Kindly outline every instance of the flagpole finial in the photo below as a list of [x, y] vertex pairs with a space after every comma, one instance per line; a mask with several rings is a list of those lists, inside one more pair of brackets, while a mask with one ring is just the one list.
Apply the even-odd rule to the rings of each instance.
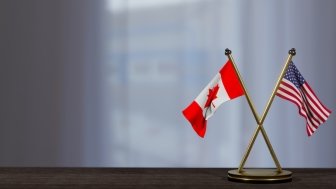
[[293, 49], [289, 50], [289, 54], [291, 54], [293, 56], [297, 55], [296, 54], [296, 49], [295, 48], [291, 48]]
[[230, 55], [231, 54], [231, 50], [227, 48], [225, 50], [225, 55]]

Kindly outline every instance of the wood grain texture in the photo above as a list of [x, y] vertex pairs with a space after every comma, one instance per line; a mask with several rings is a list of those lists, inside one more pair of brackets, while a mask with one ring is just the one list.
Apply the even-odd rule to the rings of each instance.
[[90, 188], [144, 188], [148, 189], [155, 188], [163, 189], [168, 188], [191, 188], [196, 189], [201, 188], [205, 188], [209, 189], [214, 188], [230, 189], [241, 188], [251, 189], [256, 188], [270, 188], [274, 189], [281, 188], [303, 188], [307, 189], [326, 188], [336, 188], [336, 169], [288, 169], [294, 173], [292, 182], [288, 183], [274, 184], [248, 184], [231, 182], [227, 180], [227, 173], [228, 169], [220, 168], [0, 168], [0, 188]]

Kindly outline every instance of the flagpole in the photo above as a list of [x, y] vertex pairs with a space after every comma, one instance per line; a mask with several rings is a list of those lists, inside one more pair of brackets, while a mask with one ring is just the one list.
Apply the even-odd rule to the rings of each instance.
[[228, 56], [229, 60], [231, 61], [236, 73], [237, 73], [240, 83], [241, 84], [245, 95], [248, 103], [252, 112], [257, 123], [259, 124], [259, 117], [257, 113], [254, 105], [249, 95], [249, 94], [246, 89], [245, 85], [239, 72], [237, 67], [231, 54], [232, 52], [227, 47], [225, 50], [225, 55]]
[[283, 78], [286, 72], [290, 62], [291, 62], [292, 57], [296, 55], [296, 51], [295, 48], [293, 48], [287, 53], [289, 54], [285, 64], [281, 73], [276, 84], [269, 100], [267, 104], [264, 112], [260, 121], [260, 122], [262, 125], [267, 115], [271, 105], [272, 104], [275, 97], [277, 91], [280, 85], [281, 81]]
[[261, 131], [266, 144], [275, 163], [279, 172], [283, 171], [282, 170], [279, 162], [276, 156], [272, 146], [266, 133], [266, 132], [263, 127], [262, 124], [260, 124], [259, 116], [258, 115], [251, 99], [248, 92], [247, 91], [244, 83], [236, 65], [231, 54], [231, 50], [227, 49], [225, 51], [225, 55], [227, 55], [229, 59], [232, 63], [237, 74], [240, 82], [242, 86], [244, 92], [249, 105], [252, 111], [256, 121], [258, 125], [258, 129], [255, 131], [254, 136], [250, 142], [248, 148], [248, 149], [243, 158], [239, 167], [238, 172], [242, 172], [243, 167], [251, 150], [254, 143], [258, 134], [260, 128]]
[[[245, 153], [240, 165], [238, 171], [241, 172], [244, 166], [256, 139], [257, 136], [260, 130], [261, 130], [265, 140], [268, 145], [270, 143], [268, 138], [266, 134], [263, 130], [264, 130], [262, 126], [265, 119], [267, 115], [271, 105], [275, 97], [277, 91], [284, 76], [289, 64], [291, 61], [292, 57], [296, 55], [296, 51], [293, 47], [290, 51], [289, 49], [289, 54], [284, 66], [279, 77], [270, 97], [263, 114], [260, 121], [257, 123], [259, 124], [253, 136], [250, 141], [248, 148]], [[272, 155], [274, 161], [277, 166], [279, 172], [283, 171], [282, 170], [280, 164], [276, 156], [272, 147], [272, 146], [269, 147], [270, 151]]]

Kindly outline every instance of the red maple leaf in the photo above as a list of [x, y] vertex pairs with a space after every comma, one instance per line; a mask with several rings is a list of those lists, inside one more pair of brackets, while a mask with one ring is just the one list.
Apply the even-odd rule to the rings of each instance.
[[[211, 89], [209, 89], [209, 93], [208, 96], [207, 94], [208, 98], [205, 104], [204, 108], [210, 107], [210, 104], [211, 106], [213, 100], [217, 98], [217, 96], [216, 96], [218, 92], [219, 88], [218, 84]], [[214, 104], [213, 106], [215, 107]]]

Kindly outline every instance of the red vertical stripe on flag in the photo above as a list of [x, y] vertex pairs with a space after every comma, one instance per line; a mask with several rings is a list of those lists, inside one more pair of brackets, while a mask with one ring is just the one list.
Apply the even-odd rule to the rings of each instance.
[[194, 101], [184, 110], [183, 109], [183, 114], [188, 121], [189, 121], [193, 128], [200, 137], [204, 138], [204, 137], [206, 130], [206, 126], [207, 122], [203, 116], [203, 112], [200, 106]]
[[228, 61], [223, 67], [220, 71], [222, 81], [225, 88], [230, 99], [232, 99], [240, 96], [244, 94], [243, 88], [242, 87], [238, 78], [238, 76], [230, 60], [228, 60]]

